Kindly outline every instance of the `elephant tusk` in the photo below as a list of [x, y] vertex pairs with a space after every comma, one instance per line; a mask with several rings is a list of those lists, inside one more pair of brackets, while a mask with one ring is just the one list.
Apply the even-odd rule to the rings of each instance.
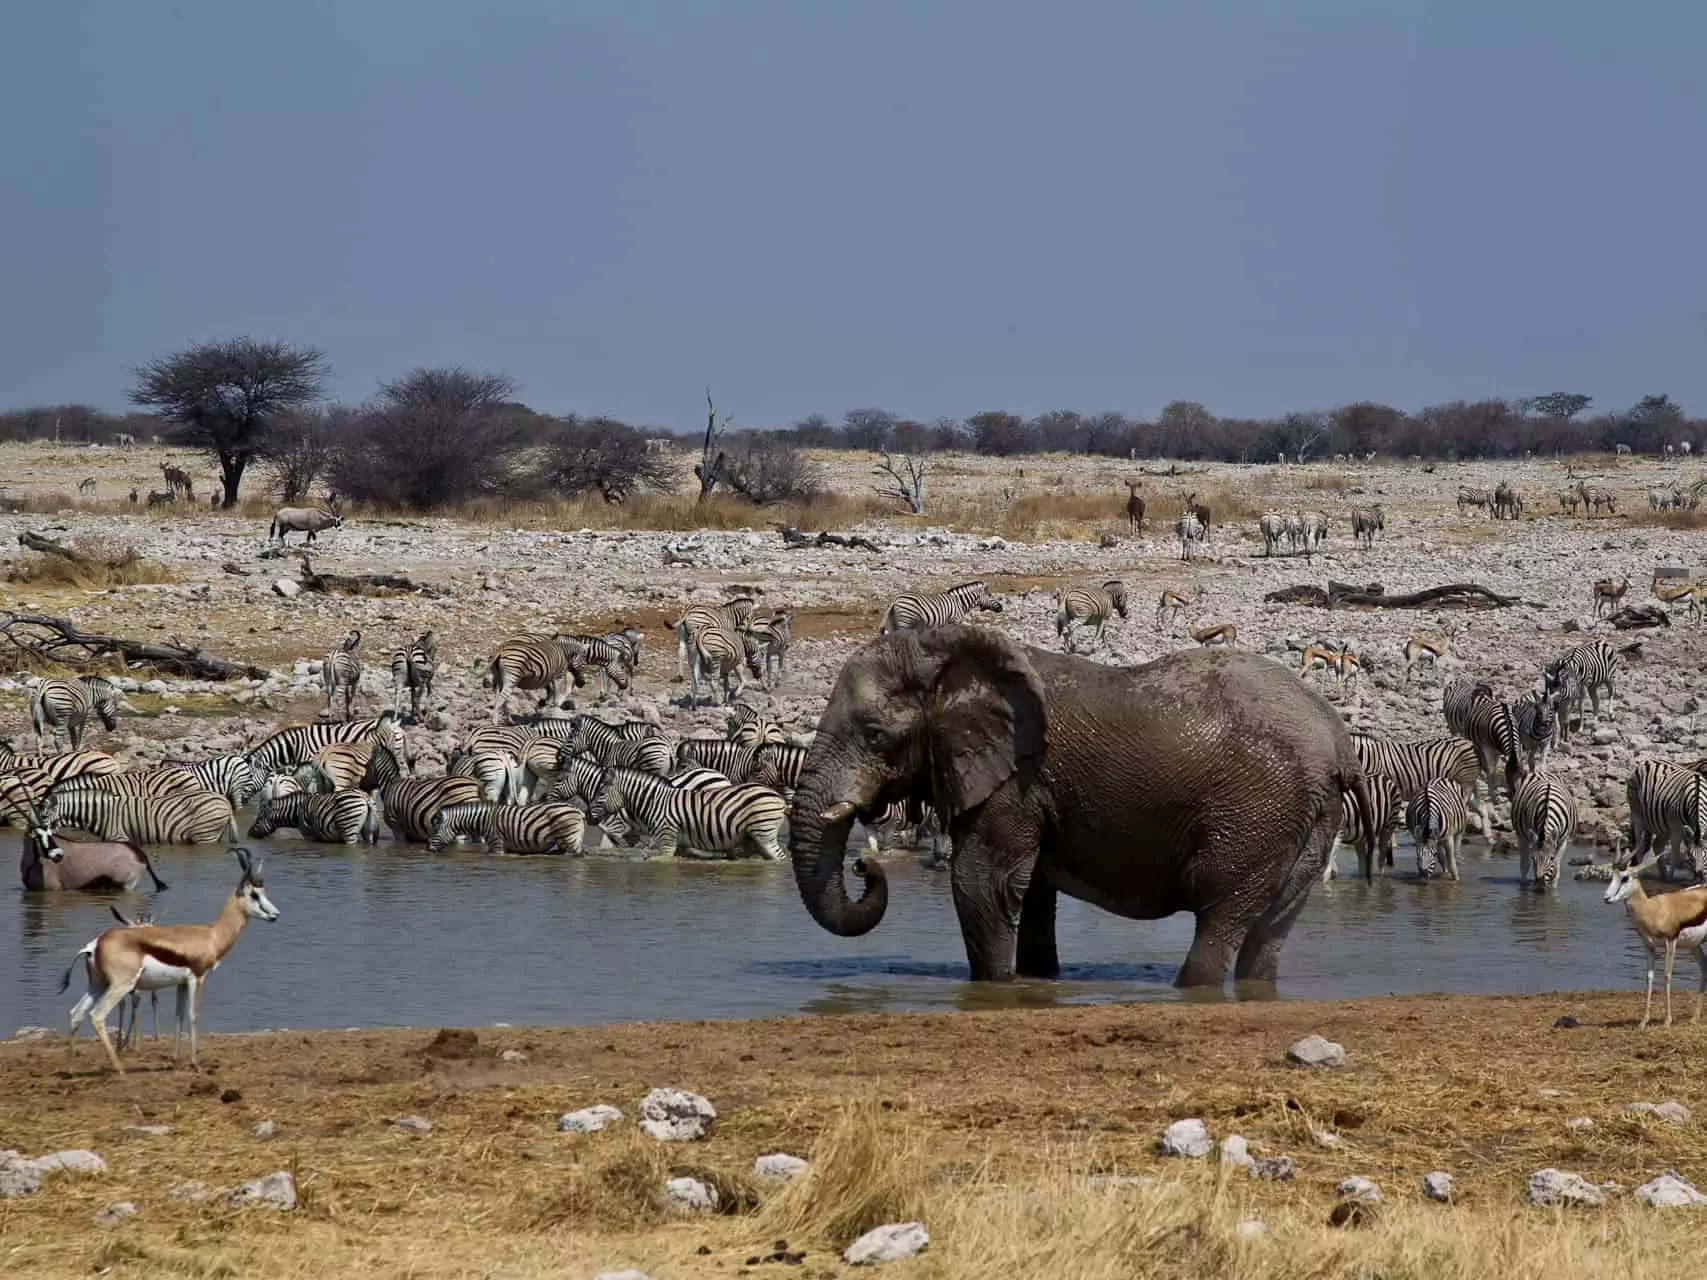
[[834, 804], [820, 814], [822, 820], [830, 822], [840, 822], [848, 820], [854, 817], [857, 811], [857, 806], [848, 801], [842, 801]]

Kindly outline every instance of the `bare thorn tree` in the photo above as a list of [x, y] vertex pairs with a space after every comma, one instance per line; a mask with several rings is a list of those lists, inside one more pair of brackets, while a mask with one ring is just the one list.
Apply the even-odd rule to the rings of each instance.
[[903, 455], [898, 465], [886, 451], [881, 463], [874, 467], [874, 474], [885, 478], [872, 487], [879, 496], [896, 499], [906, 504], [912, 515], [924, 515], [923, 484], [928, 465], [922, 456]]
[[727, 455], [718, 447], [730, 423], [731, 415], [726, 415], [719, 423], [709, 387], [706, 392], [708, 413], [702, 448], [702, 459], [693, 469], [700, 485], [699, 502], [709, 496], [723, 475]]

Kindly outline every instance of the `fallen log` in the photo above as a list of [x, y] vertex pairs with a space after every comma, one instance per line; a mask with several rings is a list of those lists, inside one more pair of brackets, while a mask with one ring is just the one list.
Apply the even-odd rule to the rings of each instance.
[[301, 558], [301, 570], [298, 583], [302, 590], [323, 594], [340, 594], [382, 597], [403, 594], [419, 594], [432, 599], [441, 595], [440, 591], [426, 584], [417, 584], [406, 576], [389, 574], [368, 574], [352, 575], [319, 573], [312, 569], [308, 556], [304, 554]]
[[1669, 615], [1662, 607], [1650, 605], [1625, 606], [1610, 617], [1610, 621], [1615, 628], [1621, 631], [1654, 627], [1667, 627], [1671, 625]]
[[787, 548], [791, 550], [829, 546], [866, 550], [875, 553], [881, 553], [881, 549], [867, 538], [859, 535], [843, 535], [821, 530], [815, 535], [807, 534], [796, 528], [778, 524], [777, 528]]
[[26, 531], [18, 534], [18, 541], [26, 549], [40, 554], [60, 557], [82, 568], [107, 567], [98, 565], [87, 556], [64, 544], [33, 531]]
[[1306, 605], [1325, 608], [1470, 609], [1475, 610], [1510, 607], [1524, 603], [1520, 598], [1501, 595], [1477, 584], [1447, 584], [1412, 593], [1387, 594], [1378, 583], [1363, 587], [1331, 581], [1326, 588], [1309, 585], [1294, 586], [1266, 593], [1264, 602]]
[[82, 631], [70, 620], [42, 615], [8, 613], [0, 616], [0, 636], [22, 653], [41, 662], [91, 670], [119, 656], [128, 666], [144, 667], [163, 673], [198, 679], [225, 680], [241, 678], [266, 679], [271, 673], [266, 669], [235, 662], [181, 644], [142, 641]]

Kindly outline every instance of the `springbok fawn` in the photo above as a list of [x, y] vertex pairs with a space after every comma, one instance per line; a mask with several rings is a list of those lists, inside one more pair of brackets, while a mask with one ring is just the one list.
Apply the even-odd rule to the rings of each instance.
[[[178, 987], [173, 1060], [177, 1062], [186, 1006], [189, 1014], [190, 1066], [198, 1070], [197, 1031], [201, 990], [207, 976], [232, 948], [249, 917], [275, 922], [280, 914], [264, 892], [260, 863], [252, 862], [248, 848], [232, 849], [243, 872], [239, 883], [212, 924], [129, 927], [108, 930], [95, 939], [88, 990], [71, 1012], [67, 1054], [74, 1057], [77, 1032], [85, 1015], [93, 1018], [94, 1029], [116, 1072], [123, 1075], [123, 1067], [107, 1031], [106, 1020], [111, 1011], [135, 989]], [[60, 991], [66, 990], [76, 966], [75, 960], [60, 984]]]
[[1663, 946], [1665, 957], [1666, 1026], [1672, 1026], [1672, 972], [1677, 948], [1681, 945], [1694, 952], [1700, 975], [1692, 1021], [1700, 1018], [1702, 992], [1707, 989], [1707, 958], [1702, 945], [1707, 942], [1707, 886], [1696, 886], [1650, 898], [1640, 881], [1640, 874], [1658, 862], [1657, 854], [1637, 863], [1631, 851], [1616, 858], [1614, 874], [1603, 898], [1607, 904], [1625, 902], [1629, 918], [1648, 954], [1646, 977], [1646, 999], [1640, 1028], [1650, 1025], [1656, 957]]

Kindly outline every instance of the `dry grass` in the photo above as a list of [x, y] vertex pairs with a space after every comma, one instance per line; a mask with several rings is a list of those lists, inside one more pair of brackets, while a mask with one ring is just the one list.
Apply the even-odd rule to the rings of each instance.
[[[422, 1030], [204, 1038], [205, 1077], [159, 1069], [163, 1052], [148, 1047], [122, 1082], [100, 1070], [88, 1045], [72, 1073], [59, 1046], [0, 1047], [0, 1132], [27, 1153], [91, 1146], [112, 1166], [100, 1179], [57, 1175], [38, 1195], [0, 1203], [7, 1269], [25, 1275], [193, 1276], [556, 1277], [636, 1265], [659, 1277], [731, 1275], [781, 1241], [808, 1254], [804, 1275], [846, 1275], [837, 1252], [876, 1221], [921, 1219], [933, 1238], [928, 1254], [894, 1274], [964, 1280], [998, 1275], [1433, 1278], [1671, 1276], [1696, 1250], [1693, 1215], [1660, 1215], [1628, 1206], [1562, 1215], [1521, 1205], [1523, 1178], [1549, 1164], [1631, 1187], [1668, 1168], [1707, 1183], [1696, 1130], [1622, 1113], [1629, 1100], [1705, 1102], [1696, 1069], [1707, 1028], [1635, 1032], [1640, 993], [1616, 995], [1378, 1000], [1325, 1004], [1166, 1005], [491, 1031], [444, 1052]], [[703, 1090], [720, 1111], [709, 1143], [657, 1145], [625, 1123], [599, 1135], [556, 1134], [558, 1112], [604, 1100], [625, 1109], [658, 1083]], [[1271, 1184], [1154, 1154], [1155, 1135], [1171, 1120], [1190, 1115], [1296, 1161], [1295, 1181]], [[295, 1171], [303, 1204], [291, 1215], [168, 1200], [166, 1190], [192, 1177], [222, 1188], [282, 1167]], [[1326, 1226], [1337, 1180], [1355, 1173], [1377, 1180], [1387, 1200], [1375, 1223], [1353, 1232]], [[732, 1212], [708, 1218], [669, 1214], [658, 1189], [674, 1173], [711, 1180]], [[1282, 1066], [1284, 1045], [1312, 1030], [1346, 1043], [1353, 1062], [1344, 1072], [1303, 1072]], [[809, 1156], [811, 1172], [789, 1187], [757, 1189], [747, 1178], [754, 1156], [779, 1149]], [[1423, 1202], [1417, 1178], [1435, 1168], [1455, 1174], [1460, 1205]], [[90, 1216], [117, 1199], [133, 1199], [140, 1214], [118, 1230], [94, 1230]], [[1095, 1173], [1150, 1174], [1152, 1190], [1092, 1188]], [[434, 1131], [410, 1136], [386, 1125], [395, 1114], [427, 1115]], [[283, 1135], [267, 1143], [248, 1134], [259, 1118], [277, 1119]], [[1262, 1240], [1241, 1239], [1236, 1224], [1255, 1217], [1269, 1228]], [[525, 1066], [499, 1063], [502, 1048], [525, 1050]], [[126, 1130], [141, 1123], [171, 1126], [161, 1138]], [[1331, 1151], [1311, 1139], [1324, 1128], [1342, 1137]], [[1576, 1031], [1552, 1027], [1562, 1011], [1582, 1020]], [[203, 1025], [219, 1019], [217, 983]], [[1564, 1125], [1578, 1114], [1595, 1120], [1590, 1131]]]
[[1644, 507], [1632, 509], [1625, 517], [1627, 524], [1681, 531], [1695, 531], [1707, 528], [1707, 509], [1683, 510], [1672, 509], [1655, 511]]
[[26, 552], [7, 577], [10, 582], [35, 586], [62, 586], [90, 589], [171, 583], [177, 579], [165, 566], [142, 558], [134, 546], [116, 539], [90, 536], [74, 539], [69, 546], [83, 558], [81, 562], [57, 555]]

